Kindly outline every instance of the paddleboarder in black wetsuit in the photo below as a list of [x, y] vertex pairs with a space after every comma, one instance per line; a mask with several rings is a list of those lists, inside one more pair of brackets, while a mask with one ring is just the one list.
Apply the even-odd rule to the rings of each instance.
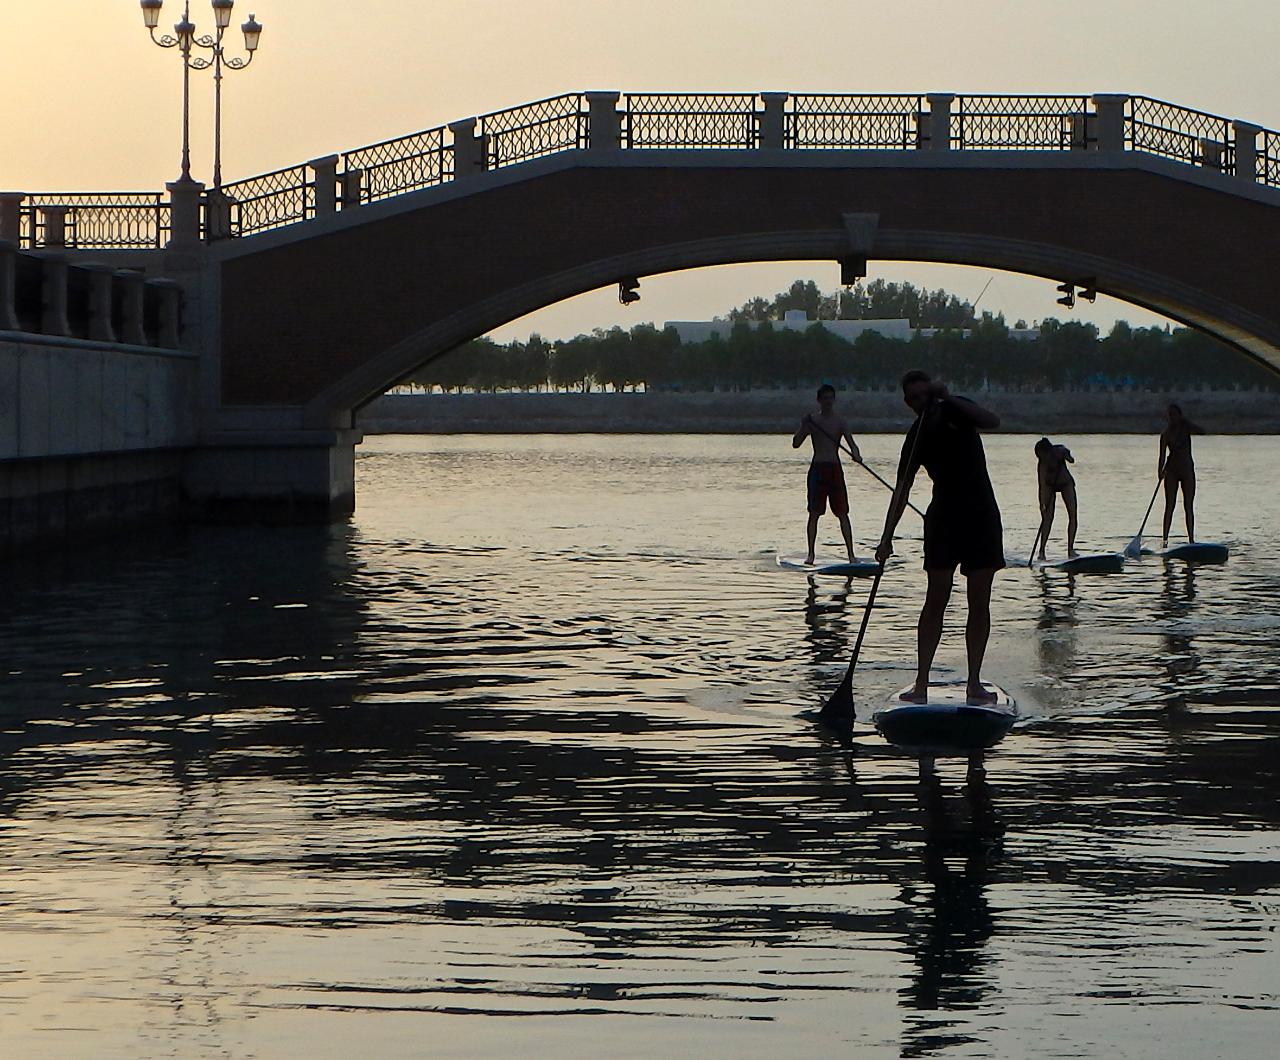
[[1045, 550], [1053, 525], [1057, 495], [1061, 493], [1068, 515], [1068, 556], [1073, 558], [1077, 555], [1075, 544], [1078, 526], [1078, 511], [1075, 479], [1066, 464], [1074, 462], [1074, 457], [1066, 446], [1053, 444], [1047, 437], [1042, 437], [1034, 447], [1038, 465], [1037, 469], [1039, 500], [1042, 517], [1039, 538], [1039, 560], [1046, 560]]
[[1165, 491], [1165, 509], [1163, 523], [1163, 547], [1167, 547], [1179, 486], [1182, 490], [1184, 514], [1189, 543], [1195, 543], [1194, 501], [1196, 490], [1196, 479], [1190, 436], [1206, 434], [1203, 429], [1185, 417], [1179, 405], [1172, 403], [1167, 407], [1168, 425], [1161, 435], [1158, 471], [1163, 480]]
[[1001, 517], [990, 480], [979, 430], [999, 427], [999, 416], [965, 398], [951, 396], [944, 385], [933, 382], [927, 374], [917, 370], [906, 373], [902, 381], [904, 400], [918, 415], [903, 444], [894, 503], [889, 510], [876, 558], [883, 563], [893, 552], [893, 535], [907, 503], [910, 488], [921, 465], [933, 481], [933, 496], [924, 519], [924, 564], [929, 586], [918, 624], [918, 669], [914, 687], [900, 697], [907, 702], [928, 702], [928, 681], [958, 565], [967, 582], [968, 614], [966, 637], [968, 660], [967, 700], [972, 704], [991, 704], [998, 698], [981, 684], [981, 668], [990, 632], [990, 597], [995, 571], [1005, 566]]

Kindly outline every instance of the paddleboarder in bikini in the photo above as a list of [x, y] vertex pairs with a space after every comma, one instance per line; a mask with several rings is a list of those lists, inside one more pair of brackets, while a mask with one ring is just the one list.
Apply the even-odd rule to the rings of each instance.
[[1039, 560], [1046, 561], [1045, 549], [1053, 526], [1057, 495], [1061, 493], [1068, 516], [1068, 555], [1071, 559], [1077, 556], [1075, 545], [1078, 526], [1078, 515], [1076, 483], [1067, 465], [1075, 461], [1067, 446], [1053, 444], [1047, 437], [1042, 437], [1036, 444], [1034, 448], [1038, 464], [1037, 470], [1040, 508], [1042, 515], [1039, 538]]
[[1194, 544], [1194, 502], [1196, 490], [1196, 480], [1190, 436], [1206, 434], [1203, 429], [1185, 417], [1179, 405], [1172, 403], [1167, 406], [1168, 425], [1161, 434], [1158, 470], [1165, 487], [1165, 509], [1163, 523], [1163, 547], [1168, 548], [1168, 540], [1179, 488], [1181, 486], [1188, 541]]
[[839, 442], [843, 438], [855, 462], [862, 463], [862, 457], [845, 420], [834, 412], [836, 393], [833, 385], [823, 384], [817, 391], [818, 412], [806, 414], [792, 440], [793, 448], [800, 448], [807, 437], [812, 441], [813, 454], [807, 477], [807, 505], [808, 511], [806, 564], [814, 564], [818, 522], [829, 506], [838, 519], [850, 562], [856, 562], [851, 523], [849, 517], [849, 501], [840, 458]]
[[875, 559], [882, 564], [893, 554], [893, 535], [905, 509], [911, 486], [922, 465], [933, 482], [933, 495], [924, 521], [924, 568], [928, 577], [928, 587], [918, 626], [918, 669], [914, 686], [900, 697], [904, 702], [927, 703], [930, 671], [940, 637], [957, 565], [967, 581], [968, 614], [966, 636], [968, 661], [967, 702], [978, 706], [994, 703], [998, 697], [981, 684], [981, 669], [990, 632], [990, 598], [995, 572], [1005, 566], [1001, 517], [988, 472], [979, 429], [997, 429], [1000, 417], [966, 398], [951, 396], [946, 387], [915, 369], [901, 379], [905, 403], [918, 414], [903, 443], [894, 502], [890, 508]]

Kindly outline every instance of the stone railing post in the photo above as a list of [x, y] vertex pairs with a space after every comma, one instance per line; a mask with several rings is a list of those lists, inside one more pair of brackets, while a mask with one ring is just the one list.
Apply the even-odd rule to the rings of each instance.
[[60, 253], [41, 254], [42, 279], [41, 292], [42, 303], [41, 320], [41, 332], [48, 335], [65, 337], [71, 334], [68, 317], [68, 262], [66, 256]]
[[609, 151], [619, 149], [622, 145], [622, 128], [621, 117], [618, 108], [621, 93], [612, 91], [595, 91], [586, 93], [588, 105], [588, 121], [587, 148], [592, 151]]
[[1093, 147], [1099, 151], [1123, 151], [1125, 147], [1125, 109], [1130, 97], [1126, 94], [1108, 94], [1096, 94], [1091, 97], [1095, 108], [1096, 138]]
[[21, 244], [21, 216], [22, 204], [26, 197], [24, 193], [0, 192], [0, 240], [8, 241], [16, 246]]
[[105, 264], [95, 263], [83, 263], [77, 266], [89, 274], [89, 318], [88, 337], [93, 340], [105, 342], [116, 342], [116, 337], [113, 322], [113, 267]]
[[59, 205], [52, 205], [39, 208], [42, 219], [43, 235], [42, 246], [57, 249], [65, 248], [67, 244], [66, 233], [66, 222], [68, 207]]
[[478, 175], [486, 169], [485, 146], [483, 138], [476, 135], [477, 118], [470, 118], [450, 123], [448, 127], [453, 137], [455, 179], [462, 180]]
[[759, 148], [769, 150], [780, 150], [785, 147], [786, 133], [786, 125], [785, 106], [790, 94], [782, 92], [765, 92], [760, 94], [764, 107], [760, 120]]
[[343, 210], [358, 208], [362, 203], [364, 170], [356, 168], [347, 170], [341, 175], [341, 206]]
[[146, 286], [156, 291], [159, 296], [158, 331], [154, 345], [164, 348], [178, 349], [181, 344], [181, 288], [175, 281], [165, 278], [146, 280]]
[[929, 149], [935, 151], [951, 150], [951, 107], [955, 97], [953, 93], [930, 93], [926, 95], [929, 105]]
[[1203, 167], [1221, 171], [1223, 167], [1223, 144], [1219, 141], [1211, 138], [1201, 137], [1198, 142], [1199, 151], [1196, 162]]
[[118, 339], [127, 344], [142, 346], [148, 345], [145, 327], [145, 301], [144, 274], [136, 270], [119, 270], [115, 273], [120, 299], [120, 325]]
[[168, 247], [176, 250], [189, 249], [198, 246], [201, 240], [200, 208], [204, 185], [194, 180], [180, 180], [165, 184], [170, 198], [170, 236]]
[[231, 198], [219, 188], [212, 188], [204, 195], [204, 234], [206, 241], [213, 242], [229, 238], [231, 234]]
[[15, 331], [19, 330], [15, 304], [17, 248], [14, 242], [0, 239], [0, 331]]
[[337, 178], [336, 171], [339, 157], [335, 154], [311, 160], [306, 163], [314, 173], [315, 202], [315, 218], [332, 216], [337, 211]]
[[1258, 152], [1257, 137], [1262, 131], [1261, 127], [1251, 123], [1242, 121], [1232, 121], [1234, 133], [1234, 173], [1239, 179], [1252, 183], [1258, 180], [1257, 156]]

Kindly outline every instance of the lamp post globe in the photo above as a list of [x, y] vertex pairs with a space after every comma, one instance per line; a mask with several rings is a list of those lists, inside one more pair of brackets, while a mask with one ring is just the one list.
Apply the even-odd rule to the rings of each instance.
[[251, 13], [248, 20], [241, 27], [244, 35], [245, 47], [248, 52], [252, 54], [258, 46], [263, 27], [256, 21], [255, 16]]
[[145, 27], [149, 30], [153, 30], [158, 26], [163, 0], [141, 0], [140, 5], [142, 12]]
[[234, 0], [212, 0], [212, 6], [214, 14], [216, 28], [221, 31], [226, 29], [229, 26], [234, 5]]

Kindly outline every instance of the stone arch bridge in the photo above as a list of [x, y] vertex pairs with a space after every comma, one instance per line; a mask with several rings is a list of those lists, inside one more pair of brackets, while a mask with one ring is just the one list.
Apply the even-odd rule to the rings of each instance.
[[222, 508], [333, 518], [354, 505], [352, 412], [415, 368], [462, 342], [551, 303], [630, 277], [719, 264], [800, 259], [840, 260], [856, 271], [868, 258], [969, 264], [1078, 282], [1208, 331], [1276, 370], [1280, 361], [1280, 133], [1140, 96], [787, 95], [625, 95], [598, 92], [566, 95], [332, 156], [215, 189], [176, 182], [162, 195], [0, 196], [0, 236], [52, 257], [91, 258], [173, 277], [185, 291], [183, 345], [198, 355], [197, 434], [184, 466], [187, 494]]

